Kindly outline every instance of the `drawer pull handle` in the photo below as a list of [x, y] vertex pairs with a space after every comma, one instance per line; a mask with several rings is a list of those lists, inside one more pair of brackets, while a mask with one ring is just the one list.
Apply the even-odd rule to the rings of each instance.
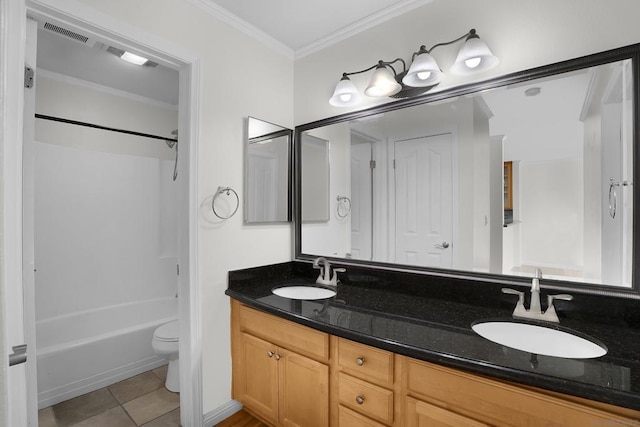
[[269, 358], [273, 357], [274, 353], [272, 351], [268, 351], [267, 354], [267, 355]]
[[364, 357], [360, 357], [356, 359], [356, 364], [359, 366], [363, 366], [365, 362], [365, 361]]
[[363, 396], [357, 396], [356, 399], [355, 398], [357, 404], [361, 405], [363, 404], [365, 399], [364, 398]]
[[282, 355], [276, 354], [275, 353], [275, 358], [276, 360], [280, 360], [281, 356]]

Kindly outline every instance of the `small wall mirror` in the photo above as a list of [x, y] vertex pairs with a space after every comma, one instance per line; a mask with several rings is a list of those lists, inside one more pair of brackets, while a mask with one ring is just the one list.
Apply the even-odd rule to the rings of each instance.
[[250, 116], [247, 121], [247, 137], [245, 163], [245, 224], [287, 222], [291, 221], [291, 142], [292, 130]]

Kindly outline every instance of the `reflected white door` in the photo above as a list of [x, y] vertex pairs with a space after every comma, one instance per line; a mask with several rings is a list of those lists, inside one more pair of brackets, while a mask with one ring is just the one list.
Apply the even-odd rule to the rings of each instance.
[[352, 204], [351, 215], [351, 250], [352, 258], [358, 259], [371, 260], [372, 254], [372, 173], [371, 165], [372, 153], [371, 143], [352, 144], [351, 151], [351, 200]]
[[278, 217], [277, 209], [279, 205], [278, 182], [278, 178], [279, 164], [277, 155], [273, 153], [250, 153], [248, 161], [248, 167], [251, 171], [251, 175], [252, 181], [249, 186], [249, 204], [248, 221], [253, 222], [266, 222], [277, 221]]
[[395, 188], [396, 240], [395, 263], [432, 267], [451, 268], [453, 259], [452, 238], [453, 214], [452, 134], [444, 134], [395, 142]]

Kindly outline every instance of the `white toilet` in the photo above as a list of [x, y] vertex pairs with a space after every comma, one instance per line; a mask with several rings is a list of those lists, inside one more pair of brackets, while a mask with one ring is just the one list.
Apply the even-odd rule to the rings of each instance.
[[156, 329], [152, 341], [152, 347], [155, 353], [160, 357], [169, 361], [166, 381], [165, 385], [168, 390], [174, 392], [179, 392], [179, 322], [177, 320], [164, 324]]

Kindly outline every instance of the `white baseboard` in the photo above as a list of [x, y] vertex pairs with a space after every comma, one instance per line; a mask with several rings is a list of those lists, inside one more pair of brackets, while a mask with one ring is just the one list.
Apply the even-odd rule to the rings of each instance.
[[203, 423], [204, 427], [211, 427], [223, 421], [234, 414], [242, 409], [242, 404], [235, 400], [230, 400], [229, 402], [204, 415]]
[[53, 405], [116, 383], [123, 380], [167, 364], [167, 361], [156, 356], [155, 356], [115, 369], [72, 383], [53, 389], [38, 392], [38, 409], [42, 409]]

